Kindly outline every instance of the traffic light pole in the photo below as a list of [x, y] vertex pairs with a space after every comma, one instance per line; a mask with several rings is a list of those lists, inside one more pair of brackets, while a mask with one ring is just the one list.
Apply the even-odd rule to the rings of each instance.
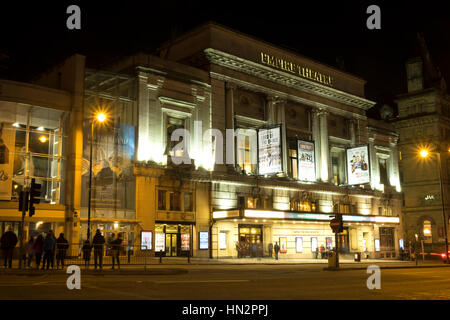
[[[335, 267], [338, 268], [339, 268], [339, 241], [338, 232], [335, 232], [335, 239], [336, 255], [336, 260], [335, 258], [336, 263]], [[336, 218], [339, 219], [338, 213], [336, 213]]]
[[19, 258], [19, 267], [17, 268], [21, 269], [22, 268], [23, 252], [23, 244], [24, 224], [24, 219], [27, 209], [27, 199], [28, 193], [25, 191], [23, 191], [23, 197], [22, 216], [21, 220], [20, 231]]

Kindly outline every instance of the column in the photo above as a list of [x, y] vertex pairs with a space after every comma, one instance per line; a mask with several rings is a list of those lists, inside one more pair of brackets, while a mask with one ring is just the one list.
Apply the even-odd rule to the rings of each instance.
[[315, 157], [315, 164], [316, 180], [321, 180], [321, 174], [320, 176], [321, 168], [320, 164], [321, 160], [320, 157], [321, 151], [320, 153], [321, 148], [319, 118], [319, 110], [317, 109], [313, 109], [311, 110], [312, 118], [312, 137], [315, 144], [315, 151], [314, 149]]
[[397, 192], [401, 192], [401, 189], [399, 173], [399, 163], [398, 165], [399, 158], [399, 154], [397, 142], [399, 140], [396, 138], [390, 138], [389, 141], [390, 147], [391, 153], [390, 151], [389, 166], [389, 179], [391, 186], [395, 186]]
[[150, 159], [150, 155], [151, 151], [149, 137], [149, 103], [148, 90], [147, 86], [148, 78], [146, 74], [140, 71], [138, 74], [138, 129], [137, 146], [138, 144], [137, 153], [137, 161], [145, 161]]
[[348, 122], [349, 130], [350, 134], [351, 146], [355, 146], [356, 142], [355, 125], [355, 120], [353, 119], [349, 119]]
[[[234, 108], [234, 100], [235, 90], [237, 89], [237, 85], [234, 83], [228, 82], [226, 83], [225, 102], [225, 129], [229, 129], [233, 130], [235, 129]], [[223, 136], [224, 136], [223, 143], [223, 151], [224, 149], [223, 156], [224, 156], [223, 163], [226, 164], [226, 159], [227, 155], [226, 154], [227, 150], [226, 145], [226, 131]], [[235, 147], [229, 149], [232, 153], [232, 159], [236, 159], [235, 156]], [[228, 170], [234, 170], [234, 164], [227, 164]]]
[[284, 100], [277, 100], [276, 109], [277, 112], [276, 123], [281, 124], [281, 128], [282, 148], [282, 157], [283, 171], [286, 176], [288, 175], [288, 156], [287, 143], [286, 139], [287, 137], [286, 130], [287, 132], [286, 124], [285, 109], [285, 105], [286, 101]]
[[276, 105], [279, 101], [277, 97], [272, 96], [268, 96], [267, 98], [267, 102], [265, 110], [266, 114], [265, 120], [266, 120], [269, 125], [277, 123], [276, 122]]
[[369, 146], [370, 158], [371, 184], [371, 188], [373, 189], [377, 189], [380, 181], [378, 164], [375, 146], [374, 147], [375, 136], [373, 137], [369, 137]]
[[329, 150], [328, 137], [327, 122], [327, 118], [328, 112], [322, 110], [319, 114], [320, 139], [321, 143], [320, 153], [321, 165], [320, 163], [321, 171], [321, 179], [324, 183], [329, 181]]

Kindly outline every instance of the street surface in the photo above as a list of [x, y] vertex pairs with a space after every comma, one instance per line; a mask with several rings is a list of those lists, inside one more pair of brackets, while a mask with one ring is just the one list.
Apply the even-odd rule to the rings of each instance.
[[325, 271], [323, 264], [287, 265], [248, 265], [152, 265], [145, 274], [142, 267], [124, 268], [119, 272], [106, 269], [101, 274], [81, 269], [81, 290], [70, 290], [65, 286], [68, 275], [61, 271], [29, 271], [20, 273], [2, 269], [0, 276], [0, 299], [132, 299], [199, 300], [222, 299], [233, 300], [314, 299], [398, 299], [402, 300], [419, 299], [450, 299], [450, 268], [442, 266], [423, 268], [413, 268], [409, 267], [381, 269], [381, 289], [368, 290], [366, 283], [369, 276], [362, 265], [357, 265], [360, 269], [355, 270], [353, 265], [343, 271]]

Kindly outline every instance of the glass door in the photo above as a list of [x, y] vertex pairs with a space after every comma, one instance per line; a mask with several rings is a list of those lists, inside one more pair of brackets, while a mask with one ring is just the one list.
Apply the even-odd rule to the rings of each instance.
[[177, 256], [177, 234], [175, 234], [167, 233], [166, 236], [166, 256]]

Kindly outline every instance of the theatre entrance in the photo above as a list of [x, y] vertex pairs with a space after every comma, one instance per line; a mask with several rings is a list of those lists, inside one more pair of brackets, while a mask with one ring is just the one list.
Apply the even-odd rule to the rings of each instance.
[[262, 229], [263, 231], [262, 225], [239, 225], [239, 243], [240, 251], [238, 257], [263, 257], [263, 234]]

